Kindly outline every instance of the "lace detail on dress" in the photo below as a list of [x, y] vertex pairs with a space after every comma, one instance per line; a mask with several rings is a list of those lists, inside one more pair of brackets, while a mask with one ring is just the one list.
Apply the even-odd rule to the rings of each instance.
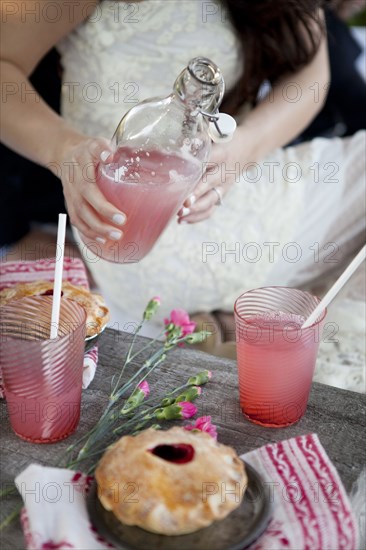
[[227, 89], [231, 88], [240, 74], [242, 64], [238, 42], [221, 6], [217, 5], [217, 12], [213, 13], [215, 5], [201, 0], [162, 0], [146, 1], [129, 4], [107, 0], [101, 3], [88, 19], [57, 45], [62, 57], [63, 72], [62, 105], [63, 116], [87, 134], [111, 137], [119, 121], [127, 110], [139, 102], [150, 97], [168, 95], [171, 91], [175, 78], [191, 58], [199, 55], [209, 57], [222, 69]]

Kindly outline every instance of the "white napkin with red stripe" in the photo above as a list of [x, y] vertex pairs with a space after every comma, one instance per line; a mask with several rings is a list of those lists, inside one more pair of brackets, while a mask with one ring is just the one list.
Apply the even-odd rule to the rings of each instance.
[[[241, 457], [256, 469], [263, 479], [272, 503], [272, 518], [265, 532], [250, 546], [250, 550], [356, 550], [358, 546], [357, 524], [347, 495], [337, 472], [315, 434], [309, 434], [278, 443], [265, 446], [245, 454]], [[31, 464], [15, 480], [25, 504], [21, 517], [27, 550], [54, 549], [102, 550], [112, 547], [98, 535], [88, 518], [85, 497], [92, 478], [78, 472]], [[30, 491], [36, 484], [38, 492]]]
[[340, 549], [357, 550], [357, 524], [353, 515], [348, 497], [337, 472], [326, 453], [316, 434], [309, 434], [282, 442], [266, 446], [243, 455], [243, 458], [259, 472], [268, 487], [273, 509], [273, 518], [264, 534], [251, 546], [251, 550], [281, 550], [285, 549], [334, 550]]
[[[41, 280], [53, 281], [54, 277], [55, 263], [55, 259], [46, 259], [35, 261], [24, 261], [0, 262], [0, 290], [14, 286], [19, 283], [26, 283]], [[89, 287], [86, 270], [82, 261], [78, 258], [64, 257], [63, 278], [73, 284], [89, 289]], [[93, 379], [95, 374], [98, 358], [98, 349], [95, 345], [91, 350], [86, 353], [84, 357], [83, 384], [83, 389], [87, 388]], [[0, 397], [3, 397], [3, 389], [0, 376]]]

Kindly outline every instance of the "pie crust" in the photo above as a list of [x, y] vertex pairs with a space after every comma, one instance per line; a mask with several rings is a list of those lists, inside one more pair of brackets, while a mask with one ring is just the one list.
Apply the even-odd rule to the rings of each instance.
[[[151, 429], [145, 430], [136, 436], [124, 436], [111, 447], [103, 456], [97, 467], [95, 474], [98, 487], [98, 496], [104, 508], [112, 512], [124, 524], [138, 526], [148, 531], [166, 535], [180, 535], [193, 532], [225, 517], [241, 503], [248, 481], [244, 465], [232, 448], [218, 443], [208, 433], [188, 431], [179, 427], [174, 427], [166, 431]], [[168, 449], [174, 446], [183, 449], [193, 448], [193, 456], [189, 453], [189, 460], [174, 462], [156, 455], [154, 449]]]
[[[62, 283], [62, 295], [66, 298], [74, 301], [83, 306], [87, 313], [86, 326], [86, 337], [91, 337], [97, 335], [107, 323], [109, 319], [109, 311], [105, 304], [103, 297], [101, 295], [92, 293], [83, 287], [74, 285], [64, 280]], [[0, 307], [12, 301], [20, 299], [24, 297], [48, 294], [52, 294], [53, 290], [53, 283], [48, 281], [38, 281], [27, 283], [20, 283], [12, 287], [7, 288], [0, 291]]]

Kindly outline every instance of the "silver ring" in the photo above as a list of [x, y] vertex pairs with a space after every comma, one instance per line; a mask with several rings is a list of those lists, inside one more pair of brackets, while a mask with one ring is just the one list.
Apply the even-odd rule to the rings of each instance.
[[212, 187], [212, 191], [214, 191], [215, 192], [217, 196], [217, 200], [215, 204], [215, 205], [219, 206], [223, 205], [222, 195], [221, 191], [217, 188], [216, 187]]

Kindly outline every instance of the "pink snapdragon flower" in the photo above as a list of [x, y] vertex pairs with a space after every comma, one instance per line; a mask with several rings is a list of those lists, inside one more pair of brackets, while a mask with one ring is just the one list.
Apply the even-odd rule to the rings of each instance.
[[120, 411], [121, 415], [128, 414], [135, 409], [141, 405], [150, 392], [149, 384], [145, 379], [138, 384], [133, 392], [127, 400]]
[[189, 431], [202, 431], [207, 433], [215, 439], [217, 439], [217, 430], [215, 425], [211, 423], [211, 416], [204, 416], [196, 419], [195, 423], [190, 425], [184, 426], [184, 430], [185, 429]]
[[185, 310], [181, 309], [175, 309], [171, 311], [169, 319], [164, 320], [166, 326], [172, 324], [176, 327], [180, 327], [182, 331], [182, 337], [193, 333], [196, 327], [196, 323], [191, 321], [188, 314]]
[[149, 320], [154, 316], [161, 304], [161, 300], [159, 296], [154, 296], [148, 303], [146, 307], [143, 315], [143, 319], [145, 320]]
[[149, 385], [147, 381], [145, 380], [141, 382], [140, 382], [137, 387], [144, 393], [144, 396], [145, 398], [149, 395], [150, 391]]
[[155, 415], [158, 420], [170, 420], [187, 419], [193, 417], [197, 412], [197, 407], [193, 403], [189, 402], [181, 401], [182, 402], [172, 404], [155, 410]]
[[186, 419], [190, 418], [196, 414], [197, 412], [197, 407], [192, 403], [187, 401], [183, 401], [178, 403], [178, 404], [181, 408], [181, 414], [182, 418]]

